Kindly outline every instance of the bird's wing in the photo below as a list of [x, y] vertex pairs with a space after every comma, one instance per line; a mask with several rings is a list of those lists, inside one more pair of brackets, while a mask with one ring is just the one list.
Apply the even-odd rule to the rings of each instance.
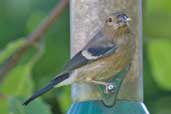
[[[92, 45], [88, 45], [80, 51], [65, 65], [64, 70], [67, 71], [71, 71], [82, 66], [90, 63], [94, 61], [102, 58], [106, 56], [108, 56], [116, 52], [117, 48], [117, 45], [113, 43], [104, 41], [99, 38], [99, 42], [97, 39], [96, 42], [97, 43], [93, 45], [94, 41], [96, 40], [91, 40], [92, 41], [91, 43]], [[105, 36], [101, 36], [103, 37]], [[106, 38], [102, 38], [104, 39]]]

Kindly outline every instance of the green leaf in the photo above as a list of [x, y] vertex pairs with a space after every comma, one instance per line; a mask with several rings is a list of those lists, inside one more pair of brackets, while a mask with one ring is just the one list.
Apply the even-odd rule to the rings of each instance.
[[23, 106], [22, 103], [24, 100], [23, 98], [19, 97], [10, 97], [9, 100], [9, 110], [10, 114], [51, 114], [50, 109], [50, 108], [47, 104], [43, 103], [40, 99], [36, 99], [33, 103], [32, 101], [32, 104], [27, 106]]
[[148, 8], [149, 12], [159, 12], [157, 11], [161, 12], [166, 13], [170, 10], [171, 10], [170, 3], [171, 5], [171, 1], [169, 0], [159, 1], [161, 0], [155, 1], [157, 0], [148, 0], [144, 3], [146, 3], [146, 7]]
[[149, 58], [149, 60], [151, 67], [154, 79], [160, 87], [166, 90], [171, 90], [171, 69], [170, 71], [171, 65], [170, 58], [171, 54], [170, 52], [171, 48], [170, 41], [162, 40], [157, 41], [149, 42], [148, 45], [147, 53]]
[[25, 40], [22, 38], [20, 39], [19, 39], [15, 41], [11, 42], [7, 45], [3, 51], [0, 51], [0, 64], [2, 64], [6, 59], [10, 57], [10, 55], [16, 51], [17, 49], [23, 45]]
[[9, 95], [16, 96], [27, 96], [31, 95], [33, 87], [33, 85], [32, 81], [30, 77], [30, 73], [31, 67], [30, 65], [19, 65], [17, 66], [8, 73], [4, 81], [2, 86], [1, 87], [3, 94], [7, 95], [11, 96]]
[[26, 114], [26, 110], [25, 112], [23, 105], [22, 107], [22, 103], [18, 98], [14, 97], [10, 97], [8, 100], [9, 112], [9, 113], [14, 114]]
[[27, 114], [51, 114], [49, 105], [46, 104], [42, 102], [42, 99], [41, 101], [39, 97], [37, 100], [36, 98], [36, 100], [32, 102], [32, 104], [26, 107], [25, 107]]
[[0, 98], [0, 114], [8, 114], [8, 103], [6, 99], [7, 98]]
[[151, 112], [151, 114], [170, 114], [171, 110], [170, 105], [171, 107], [171, 97], [165, 97], [158, 99], [154, 101], [153, 99], [153, 102]]
[[63, 109], [61, 111], [65, 114], [66, 114], [70, 106], [71, 102], [70, 91], [70, 87], [68, 86], [64, 87], [60, 87], [62, 88], [58, 89], [57, 95], [56, 93], [57, 97], [58, 102], [59, 101], [61, 109]]
[[170, 23], [171, 17], [171, 1], [169, 0], [163, 0], [165, 1], [157, 0], [146, 0], [145, 4], [143, 9], [144, 9], [143, 15], [144, 19], [143, 18], [144, 23], [143, 27], [144, 29], [144, 33], [149, 36], [152, 36], [154, 38], [164, 36], [164, 38], [170, 38], [171, 34], [170, 30], [171, 22]]

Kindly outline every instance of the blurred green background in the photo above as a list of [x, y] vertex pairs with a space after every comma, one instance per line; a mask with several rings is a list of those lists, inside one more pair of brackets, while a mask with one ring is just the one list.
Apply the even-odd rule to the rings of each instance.
[[[19, 64], [8, 73], [0, 84], [0, 114], [41, 114], [61, 114], [65, 114], [71, 103], [70, 92], [69, 87], [62, 87], [57, 90], [53, 90], [44, 95], [26, 108], [21, 105], [21, 102], [37, 90], [43, 86], [56, 74], [61, 70], [63, 65], [69, 58], [69, 8], [66, 8], [64, 12], [60, 17], [45, 35], [42, 41], [31, 48], [22, 59]], [[171, 64], [170, 60], [171, 56], [171, 26], [171, 4], [171, 0], [165, 0], [161, 1], [153, 0], [143, 0], [143, 17], [144, 35], [143, 39], [144, 51], [144, 99], [147, 107], [151, 114], [170, 114], [171, 110]], [[38, 24], [44, 19], [55, 5], [57, 1], [55, 0], [45, 1], [39, 0], [0, 0], [0, 68], [2, 68], [4, 61], [17, 49], [22, 45], [25, 38], [22, 38], [33, 31]]]

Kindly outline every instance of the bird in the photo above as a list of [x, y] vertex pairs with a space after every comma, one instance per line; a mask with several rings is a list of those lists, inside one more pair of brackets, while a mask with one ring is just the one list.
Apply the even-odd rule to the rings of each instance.
[[97, 32], [91, 39], [79, 52], [74, 55], [64, 67], [62, 72], [56, 76], [51, 80], [49, 82], [46, 86], [36, 92], [30, 97], [26, 100], [24, 101], [23, 105], [27, 105], [38, 97], [42, 95], [52, 89], [52, 88], [59, 87], [67, 85], [70, 85], [74, 83], [84, 83], [104, 86], [109, 93], [113, 87], [110, 83], [106, 82], [114, 77], [114, 76], [125, 68], [132, 63], [133, 58], [135, 51], [135, 37], [133, 33], [130, 28], [129, 21], [131, 21], [131, 19], [125, 12], [121, 11], [117, 11], [117, 12], [112, 13], [108, 16], [105, 18], [103, 27], [98, 31]]

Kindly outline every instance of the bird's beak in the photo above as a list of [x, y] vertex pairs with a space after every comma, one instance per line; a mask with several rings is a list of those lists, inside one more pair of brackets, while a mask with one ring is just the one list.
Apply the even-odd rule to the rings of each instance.
[[131, 21], [132, 19], [131, 18], [127, 18], [126, 21], [127, 22]]

